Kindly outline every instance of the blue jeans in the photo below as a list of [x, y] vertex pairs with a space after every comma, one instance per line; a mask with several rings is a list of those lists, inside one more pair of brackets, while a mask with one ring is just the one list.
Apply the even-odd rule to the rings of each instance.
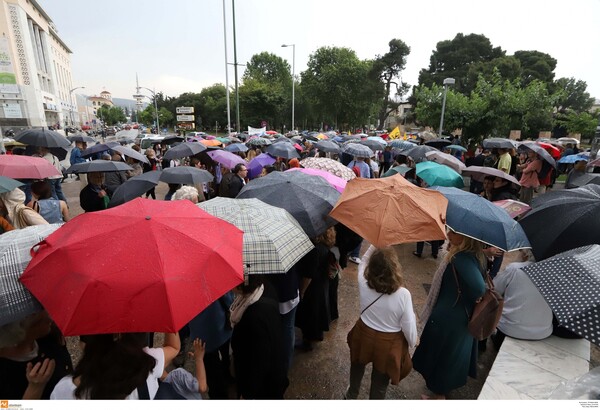
[[363, 241], [361, 240], [357, 247], [350, 252], [350, 257], [354, 257], [358, 258], [359, 257], [360, 251], [362, 244]]
[[290, 312], [281, 315], [281, 320], [283, 332], [283, 339], [284, 351], [287, 361], [287, 371], [291, 368], [294, 350], [295, 340], [295, 318], [298, 305], [296, 305]]

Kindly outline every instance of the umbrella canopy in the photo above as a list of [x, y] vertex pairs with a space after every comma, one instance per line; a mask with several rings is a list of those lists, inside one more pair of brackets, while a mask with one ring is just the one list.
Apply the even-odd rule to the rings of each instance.
[[0, 175], [15, 179], [42, 179], [60, 176], [63, 177], [58, 170], [46, 160], [42, 158], [18, 155], [0, 155]]
[[111, 149], [125, 156], [130, 157], [138, 161], [145, 163], [149, 163], [149, 161], [147, 157], [139, 152], [133, 149], [125, 146], [117, 145], [111, 148]]
[[150, 171], [129, 179], [117, 187], [112, 196], [109, 203], [109, 208], [117, 206], [141, 196], [149, 190], [155, 187], [159, 183], [159, 179], [163, 171]]
[[221, 164], [227, 168], [232, 169], [238, 164], [247, 164], [246, 160], [235, 154], [234, 153], [222, 150], [213, 150], [215, 151], [207, 152], [208, 156], [210, 156], [212, 160]]
[[170, 136], [166, 137], [161, 142], [166, 145], [171, 145], [177, 142], [184, 142], [184, 137], [175, 135]]
[[432, 161], [449, 167], [458, 173], [460, 173], [467, 168], [464, 163], [452, 155], [439, 151], [430, 151], [425, 154], [425, 156], [428, 161]]
[[469, 166], [462, 173], [463, 176], [470, 176], [474, 180], [481, 182], [485, 179], [486, 176], [492, 176], [501, 178], [519, 186], [521, 185], [518, 180], [512, 176], [498, 169], [489, 167]]
[[527, 237], [519, 224], [510, 217], [508, 213], [491, 202], [477, 195], [456, 188], [436, 187], [434, 189], [441, 192], [448, 200], [447, 217], [446, 224], [454, 231], [505, 251], [509, 251], [531, 247]]
[[525, 214], [532, 209], [528, 204], [518, 201], [509, 199], [505, 200], [494, 201], [493, 204], [507, 211], [510, 216], [514, 219]]
[[401, 175], [395, 175], [388, 178], [374, 179], [357, 178], [348, 183], [339, 201], [330, 214], [333, 218], [346, 226], [377, 247], [428, 240], [438, 240], [445, 239], [445, 224], [447, 201], [444, 196], [437, 192], [420, 188], [407, 181]]
[[82, 157], [87, 158], [93, 155], [101, 152], [108, 151], [120, 145], [117, 141], [110, 141], [112, 142], [103, 143], [94, 145], [88, 148], [81, 152]]
[[564, 157], [557, 161], [559, 163], [572, 164], [579, 161], [584, 161], [588, 162], [590, 160], [589, 157], [579, 154], [576, 154], [572, 155], [568, 155]]
[[269, 145], [273, 144], [272, 143], [269, 139], [259, 137], [257, 138], [253, 138], [244, 143], [250, 147], [259, 147]]
[[402, 165], [398, 165], [398, 166], [391, 168], [383, 174], [383, 177], [388, 177], [392, 176], [396, 174], [400, 174], [400, 175], [404, 176], [410, 171], [414, 169], [407, 166]]
[[409, 149], [415, 147], [415, 144], [412, 143], [407, 141], [396, 139], [397, 140], [392, 140], [388, 145], [394, 148], [397, 148], [402, 150], [405, 149]]
[[55, 131], [43, 129], [39, 129], [30, 129], [22, 131], [14, 137], [15, 140], [24, 144], [32, 145], [51, 148], [52, 147], [68, 148], [72, 143], [64, 136]]
[[596, 345], [600, 347], [600, 245], [594, 244], [573, 249], [524, 267], [521, 269], [527, 274], [538, 289], [556, 316], [560, 324], [583, 337]]
[[212, 182], [214, 180], [214, 176], [208, 171], [194, 167], [188, 166], [180, 166], [178, 167], [170, 167], [163, 170], [159, 178], [160, 181], [172, 184], [195, 185]]
[[411, 157], [415, 163], [424, 162], [422, 161], [427, 161], [426, 153], [431, 152], [440, 152], [436, 148], [424, 145], [414, 145], [408, 149], [404, 149], [400, 152], [405, 155]]
[[316, 148], [320, 150], [320, 151], [327, 152], [340, 153], [341, 149], [339, 145], [337, 144], [332, 140], [321, 140], [314, 144]]
[[314, 175], [322, 177], [333, 187], [339, 192], [343, 193], [347, 183], [347, 181], [330, 173], [326, 171], [308, 168], [291, 168], [284, 172], [302, 172], [309, 175]]
[[418, 134], [418, 137], [426, 141], [432, 140], [437, 138], [437, 135], [434, 133], [430, 131], [423, 131]]
[[290, 143], [281, 142], [279, 143], [275, 143], [271, 145], [266, 148], [266, 152], [270, 154], [275, 157], [279, 157], [287, 159], [300, 158], [300, 156], [297, 151], [295, 147]]
[[498, 148], [507, 149], [512, 149], [517, 147], [514, 141], [506, 138], [489, 138], [483, 140], [482, 145], [484, 148], [491, 149], [495, 149], [493, 148], [500, 149]]
[[[222, 142], [218, 140], [214, 139], [205, 139], [198, 141], [202, 144], [208, 147], [220, 147], [222, 144]], [[206, 136], [206, 138], [210, 137], [211, 136]]]
[[250, 161], [247, 166], [248, 170], [248, 177], [251, 179], [255, 178], [260, 175], [264, 166], [273, 165], [277, 160], [268, 154], [264, 153], [257, 156]]
[[368, 140], [362, 140], [358, 142], [357, 143], [365, 146], [370, 148], [371, 150], [376, 151], [380, 151], [384, 150], [387, 145], [385, 142], [375, 141], [377, 140], [372, 140], [366, 139]]
[[371, 148], [367, 147], [367, 146], [356, 143], [348, 143], [343, 149], [344, 153], [358, 157], [368, 158], [373, 157], [374, 153]]
[[442, 149], [452, 144], [452, 142], [446, 139], [437, 138], [425, 142], [424, 145], [434, 147], [441, 150]]
[[464, 187], [464, 182], [461, 176], [455, 171], [449, 167], [430, 161], [426, 161], [416, 164], [416, 175], [425, 181], [430, 186], [434, 186], [453, 187], [460, 188]]
[[594, 244], [600, 244], [600, 204], [600, 185], [586, 185], [575, 189], [551, 191], [532, 200], [532, 210], [523, 218], [519, 222], [526, 233], [531, 243], [533, 253], [538, 261], [576, 247]]
[[537, 144], [543, 148], [550, 154], [552, 158], [556, 160], [560, 159], [561, 155], [561, 150], [549, 143], [541, 142], [537, 142]]
[[558, 138], [557, 142], [562, 145], [570, 144], [579, 145], [580, 143], [580, 141], [578, 139], [569, 137], [561, 137], [563, 138]]
[[0, 235], [0, 326], [23, 319], [30, 314], [44, 309], [39, 303], [23, 285], [18, 281], [31, 259], [30, 249], [36, 244], [43, 240], [58, 228], [60, 224], [38, 225], [10, 231]]
[[168, 160], [172, 160], [185, 157], [190, 157], [206, 150], [206, 146], [198, 143], [192, 142], [183, 142], [167, 150], [164, 155], [163, 158]]
[[232, 143], [234, 144], [230, 144], [224, 148], [226, 149], [224, 150], [231, 152], [247, 152], [249, 148], [244, 144], [242, 143]]
[[577, 187], [581, 187], [586, 185], [593, 184], [600, 185], [600, 174], [586, 173], [587, 174], [580, 175], [573, 178], [569, 181], [569, 184], [574, 186]]
[[23, 185], [25, 185], [21, 182], [8, 177], [0, 176], [0, 193], [10, 192], [11, 191]]
[[66, 173], [69, 174], [89, 173], [94, 172], [115, 172], [132, 170], [132, 167], [123, 162], [112, 161], [102, 160], [95, 160], [93, 161], [85, 162], [77, 164], [72, 165], [67, 169]]
[[370, 140], [379, 142], [385, 146], [389, 145], [388, 144], [386, 140], [379, 136], [371, 136], [366, 138], [368, 139], [366, 140]]
[[304, 159], [300, 161], [300, 165], [305, 168], [309, 168], [322, 170], [326, 171], [347, 181], [356, 178], [356, 176], [353, 171], [341, 163], [337, 161], [328, 158], [310, 157]]
[[95, 142], [95, 140], [91, 137], [86, 135], [80, 134], [76, 135], [74, 135], [66, 137], [70, 142]]
[[246, 274], [278, 274], [285, 273], [308, 252], [314, 247], [298, 223], [286, 210], [269, 205], [257, 199], [235, 199], [218, 197], [196, 205], [205, 211], [234, 225], [244, 232], [243, 239], [243, 261]]
[[468, 151], [467, 148], [464, 147], [459, 145], [451, 144], [452, 145], [448, 145], [443, 149], [448, 149], [455, 150], [463, 152], [467, 152]]
[[256, 198], [268, 204], [287, 210], [298, 222], [308, 236], [313, 238], [325, 232], [329, 226], [335, 225], [335, 221], [327, 216], [340, 197], [340, 193], [323, 178], [298, 172], [273, 172], [263, 177], [249, 181], [236, 197], [241, 199], [250, 198]]
[[519, 145], [525, 147], [535, 152], [539, 155], [541, 159], [549, 163], [552, 167], [556, 168], [556, 162], [548, 152], [548, 151], [541, 146], [537, 143], [533, 142], [523, 142]]
[[[138, 198], [119, 207], [80, 215], [56, 231], [41, 242], [20, 280], [42, 304], [65, 335], [135, 332], [176, 332], [211, 303], [243, 281], [242, 244], [243, 232], [234, 226], [201, 210], [189, 201], [157, 201]], [[118, 245], [118, 238], [132, 239]]]

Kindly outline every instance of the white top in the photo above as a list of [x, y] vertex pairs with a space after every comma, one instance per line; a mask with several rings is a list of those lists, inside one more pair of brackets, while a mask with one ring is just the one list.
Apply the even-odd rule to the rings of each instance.
[[[411, 295], [407, 288], [401, 287], [397, 291], [390, 295], [385, 294], [369, 307], [361, 316], [362, 321], [369, 327], [380, 332], [391, 333], [402, 331], [408, 343], [409, 347], [414, 347], [417, 340], [417, 335], [416, 318], [414, 313]], [[371, 256], [377, 249], [371, 245], [361, 259], [358, 269], [358, 283], [361, 312], [382, 294], [373, 289], [369, 288], [364, 273]]]
[[496, 289], [504, 298], [504, 305], [502, 314], [497, 328], [505, 334], [513, 338], [529, 340], [543, 340], [552, 334], [552, 311], [536, 287], [527, 275], [521, 268], [533, 262], [510, 263], [506, 269], [498, 273], [493, 281]]
[[[156, 364], [146, 380], [150, 397], [152, 399], [154, 398], [159, 388], [158, 379], [162, 376], [165, 365], [164, 352], [162, 348], [151, 348], [145, 347], [143, 350], [152, 357], [156, 359]], [[74, 383], [71, 375], [62, 378], [56, 385], [50, 396], [50, 400], [76, 400], [75, 391], [77, 387]], [[139, 400], [137, 388], [129, 395], [124, 399], [128, 400]]]

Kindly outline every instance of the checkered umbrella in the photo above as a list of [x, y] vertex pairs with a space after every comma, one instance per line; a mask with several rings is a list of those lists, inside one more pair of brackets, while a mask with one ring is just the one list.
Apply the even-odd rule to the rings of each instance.
[[58, 228], [60, 224], [38, 225], [11, 231], [0, 235], [0, 326], [23, 319], [30, 314], [42, 310], [42, 306], [24, 286], [18, 281], [31, 259], [30, 250], [33, 246], [43, 240]]
[[349, 143], [344, 147], [343, 152], [357, 157], [369, 158], [373, 156], [374, 154], [371, 148], [357, 143]]
[[244, 232], [243, 239], [243, 259], [247, 274], [278, 274], [287, 272], [290, 268], [312, 249], [313, 245], [298, 223], [286, 210], [269, 205], [255, 198], [245, 199], [235, 199], [218, 197], [197, 205], [201, 209], [234, 225]]
[[300, 165], [306, 168], [310, 168], [322, 170], [329, 172], [347, 181], [348, 181], [357, 177], [352, 170], [341, 163], [337, 161], [328, 158], [316, 157], [310, 157], [304, 159], [300, 161]]

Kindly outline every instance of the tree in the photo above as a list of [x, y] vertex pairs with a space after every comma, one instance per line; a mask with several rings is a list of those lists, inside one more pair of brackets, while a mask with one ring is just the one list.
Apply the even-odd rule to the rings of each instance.
[[470, 65], [468, 70], [464, 93], [467, 94], [474, 90], [481, 74], [486, 80], [491, 80], [495, 69], [497, 69], [503, 79], [513, 81], [520, 78], [522, 74], [522, 69], [519, 60], [513, 56], [502, 56], [489, 61], [480, 61]]
[[554, 78], [554, 70], [558, 61], [548, 54], [534, 50], [532, 51], [517, 51], [514, 53], [514, 57], [519, 60], [522, 70], [522, 83], [524, 87], [536, 79], [550, 86]]
[[581, 138], [593, 138], [598, 123], [598, 119], [600, 116], [600, 112], [596, 111], [595, 113], [583, 112], [579, 113], [573, 110], [569, 110], [565, 113], [561, 113], [557, 115], [556, 122], [557, 126], [563, 127], [570, 133], [576, 133], [581, 134]]
[[223, 126], [227, 126], [227, 92], [226, 87], [222, 84], [217, 83], [209, 87], [202, 89], [199, 95], [199, 101], [198, 108], [195, 108], [196, 118], [200, 118], [205, 127], [211, 127], [217, 123]]
[[122, 108], [117, 106], [110, 106], [105, 104], [98, 109], [96, 115], [104, 121], [105, 125], [113, 125], [127, 121], [125, 114]]
[[251, 79], [266, 83], [276, 83], [283, 86], [289, 86], [291, 90], [291, 82], [292, 78], [290, 65], [280, 57], [274, 54], [266, 52], [263, 52], [252, 56], [250, 61], [246, 66], [242, 81], [246, 81]]
[[594, 100], [587, 91], [587, 85], [585, 81], [574, 79], [576, 78], [560, 78], [556, 80], [553, 86], [555, 97], [556, 95], [555, 107], [556, 111], [564, 113], [568, 110], [572, 110], [576, 113], [581, 113], [590, 110], [593, 105]]
[[[400, 80], [400, 73], [404, 70], [406, 63], [406, 58], [410, 52], [410, 47], [399, 39], [392, 39], [389, 43], [389, 52], [382, 56], [377, 56], [373, 62], [373, 66], [370, 73], [373, 78], [376, 78], [384, 84], [381, 100], [381, 105], [378, 114], [378, 124], [377, 129], [381, 130], [387, 118], [393, 111], [397, 110], [401, 102], [401, 97], [406, 94], [409, 89], [409, 85]], [[393, 90], [395, 98], [392, 101], [390, 96]], [[392, 84], [394, 88], [392, 91]]]

